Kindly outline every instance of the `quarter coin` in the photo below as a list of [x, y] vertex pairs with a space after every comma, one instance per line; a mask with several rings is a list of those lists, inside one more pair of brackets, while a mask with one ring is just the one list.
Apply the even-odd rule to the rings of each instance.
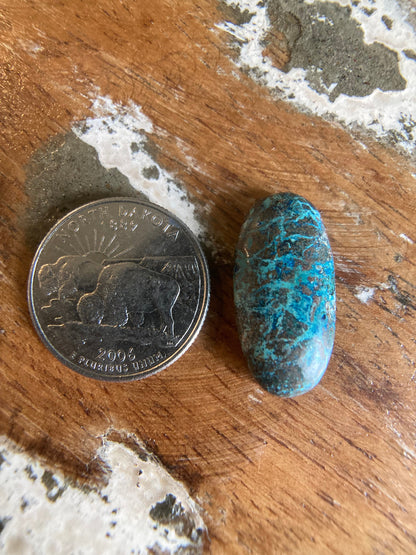
[[35, 328], [48, 349], [65, 365], [85, 376], [101, 380], [125, 381], [143, 378], [164, 369], [183, 354], [198, 334], [206, 315], [209, 299], [209, 277], [207, 263], [198, 241], [187, 226], [170, 213], [156, 205], [129, 198], [114, 198], [89, 203], [71, 212], [56, 224], [40, 244], [31, 267], [28, 286], [28, 303]]

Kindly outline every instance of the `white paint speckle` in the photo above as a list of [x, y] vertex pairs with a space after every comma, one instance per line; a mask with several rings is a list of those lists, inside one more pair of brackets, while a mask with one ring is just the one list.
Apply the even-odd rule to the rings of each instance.
[[387, 290], [389, 290], [391, 288], [391, 284], [387, 283], [383, 282], [385, 283], [379, 283], [378, 285], [378, 289], [382, 291]]
[[331, 26], [334, 26], [334, 22], [329, 18], [324, 15], [318, 15], [317, 17], [316, 15], [314, 19], [317, 21], [326, 23]]
[[[239, 68], [247, 70], [252, 77], [270, 89], [275, 96], [296, 104], [300, 108], [320, 116], [336, 118], [350, 128], [358, 126], [366, 128], [381, 138], [394, 135], [397, 144], [411, 154], [415, 149], [415, 142], [409, 129], [416, 123], [416, 63], [404, 54], [405, 50], [416, 50], [416, 36], [413, 29], [406, 19], [399, 5], [394, 0], [378, 0], [369, 2], [353, 3], [348, 0], [331, 0], [341, 6], [349, 6], [351, 10], [351, 17], [357, 21], [363, 30], [364, 40], [367, 44], [378, 42], [397, 52], [399, 69], [407, 84], [404, 90], [396, 91], [383, 91], [376, 89], [369, 95], [360, 97], [341, 94], [332, 102], [327, 98], [335, 84], [327, 88], [326, 93], [320, 93], [311, 88], [307, 79], [307, 70], [300, 68], [293, 68], [286, 73], [274, 67], [271, 59], [264, 55], [264, 40], [272, 29], [265, 6], [257, 0], [224, 0], [229, 4], [254, 14], [249, 22], [239, 25], [224, 21], [216, 25], [216, 29], [222, 30], [238, 39], [241, 45], [236, 63]], [[393, 23], [391, 32], [382, 20], [383, 15], [389, 17]], [[374, 9], [370, 18], [362, 7]], [[323, 16], [329, 26], [333, 22]], [[315, 0], [308, 0], [308, 4], [313, 4]]]
[[405, 234], [403, 233], [402, 233], [398, 236], [401, 238], [405, 241], [409, 243], [410, 244], [414, 244], [414, 241]]
[[165, 208], [179, 218], [199, 237], [205, 235], [205, 230], [197, 218], [195, 208], [189, 199], [187, 193], [179, 187], [172, 176], [154, 160], [146, 147], [147, 136], [154, 131], [154, 126], [148, 117], [143, 114], [141, 107], [131, 102], [126, 106], [114, 102], [108, 97], [97, 96], [93, 101], [92, 108], [94, 116], [74, 126], [73, 130], [80, 139], [96, 149], [100, 163], [106, 168], [116, 168], [127, 177], [134, 188], [146, 195], [149, 201]]
[[362, 303], [367, 304], [369, 301], [373, 296], [375, 292], [375, 288], [358, 286], [357, 285], [356, 290], [355, 297], [361, 301]]
[[[97, 454], [110, 469], [108, 484], [99, 491], [94, 490], [88, 491], [78, 488], [58, 473], [52, 472], [42, 464], [16, 448], [11, 442], [3, 437], [0, 441], [0, 462], [1, 518], [3, 530], [0, 536], [0, 551], [12, 555], [54, 555], [58, 553], [85, 555], [106, 554], [113, 555], [131, 553], [147, 555], [150, 548], [159, 548], [158, 552], [171, 554], [191, 546], [198, 552], [202, 551], [200, 534], [205, 528], [197, 507], [182, 484], [174, 480], [151, 456], [144, 460], [122, 444], [106, 440]], [[181, 534], [170, 524], [164, 524], [152, 519], [149, 513], [152, 507], [165, 500], [167, 494], [173, 495], [194, 524], [190, 537]]]
[[43, 52], [45, 50], [42, 46], [35, 42], [30, 40], [19, 39], [19, 43], [28, 54], [34, 57], [38, 54]]
[[258, 398], [251, 394], [248, 395], [249, 400], [250, 400], [255, 403], [257, 404], [261, 404], [262, 402], [262, 400]]

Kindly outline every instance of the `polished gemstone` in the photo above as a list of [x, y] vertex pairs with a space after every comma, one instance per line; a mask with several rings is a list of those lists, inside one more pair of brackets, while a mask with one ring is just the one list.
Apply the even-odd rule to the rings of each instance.
[[335, 330], [335, 286], [333, 257], [327, 235], [319, 212], [304, 198], [291, 193], [281, 193], [269, 197], [255, 204], [242, 227], [237, 246], [234, 279], [234, 295], [241, 346], [254, 376], [266, 390], [283, 397], [293, 397], [309, 391], [320, 381], [327, 367], [332, 352]]

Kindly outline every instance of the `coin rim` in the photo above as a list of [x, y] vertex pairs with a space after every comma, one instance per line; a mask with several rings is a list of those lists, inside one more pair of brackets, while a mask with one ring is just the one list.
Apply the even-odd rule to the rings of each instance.
[[[205, 255], [194, 233], [182, 220], [166, 209], [154, 203], [128, 197], [111, 197], [90, 202], [72, 210], [54, 224], [42, 240], [35, 253], [29, 273], [27, 291], [28, 305], [31, 318], [35, 328], [42, 342], [55, 357], [63, 364], [83, 376], [100, 381], [119, 382], [126, 382], [140, 380], [160, 372], [180, 358], [190, 347], [198, 335], [205, 319], [208, 309], [210, 298], [210, 280], [208, 266]], [[106, 204], [121, 203], [120, 202], [137, 204], [158, 210], [179, 223], [185, 230], [199, 255], [200, 265], [202, 269], [203, 294], [198, 303], [200, 307], [198, 316], [191, 330], [186, 332], [188, 336], [180, 348], [169, 357], [150, 369], [136, 374], [121, 375], [95, 374], [78, 366], [69, 360], [56, 349], [47, 337], [39, 321], [34, 303], [33, 287], [36, 268], [41, 254], [56, 232], [66, 220], [71, 218], [80, 211], [88, 207]]]

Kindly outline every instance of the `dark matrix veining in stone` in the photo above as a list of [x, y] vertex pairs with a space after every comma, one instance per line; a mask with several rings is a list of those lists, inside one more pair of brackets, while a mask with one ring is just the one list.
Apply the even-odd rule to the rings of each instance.
[[250, 212], [242, 228], [237, 246], [234, 280], [234, 294], [239, 332], [243, 351], [254, 376], [269, 391], [282, 397], [292, 397], [309, 391], [320, 381], [327, 367], [332, 352], [335, 330], [335, 285], [333, 257], [327, 235], [319, 213], [306, 199], [291, 193], [282, 193], [271, 196], [256, 204]]

